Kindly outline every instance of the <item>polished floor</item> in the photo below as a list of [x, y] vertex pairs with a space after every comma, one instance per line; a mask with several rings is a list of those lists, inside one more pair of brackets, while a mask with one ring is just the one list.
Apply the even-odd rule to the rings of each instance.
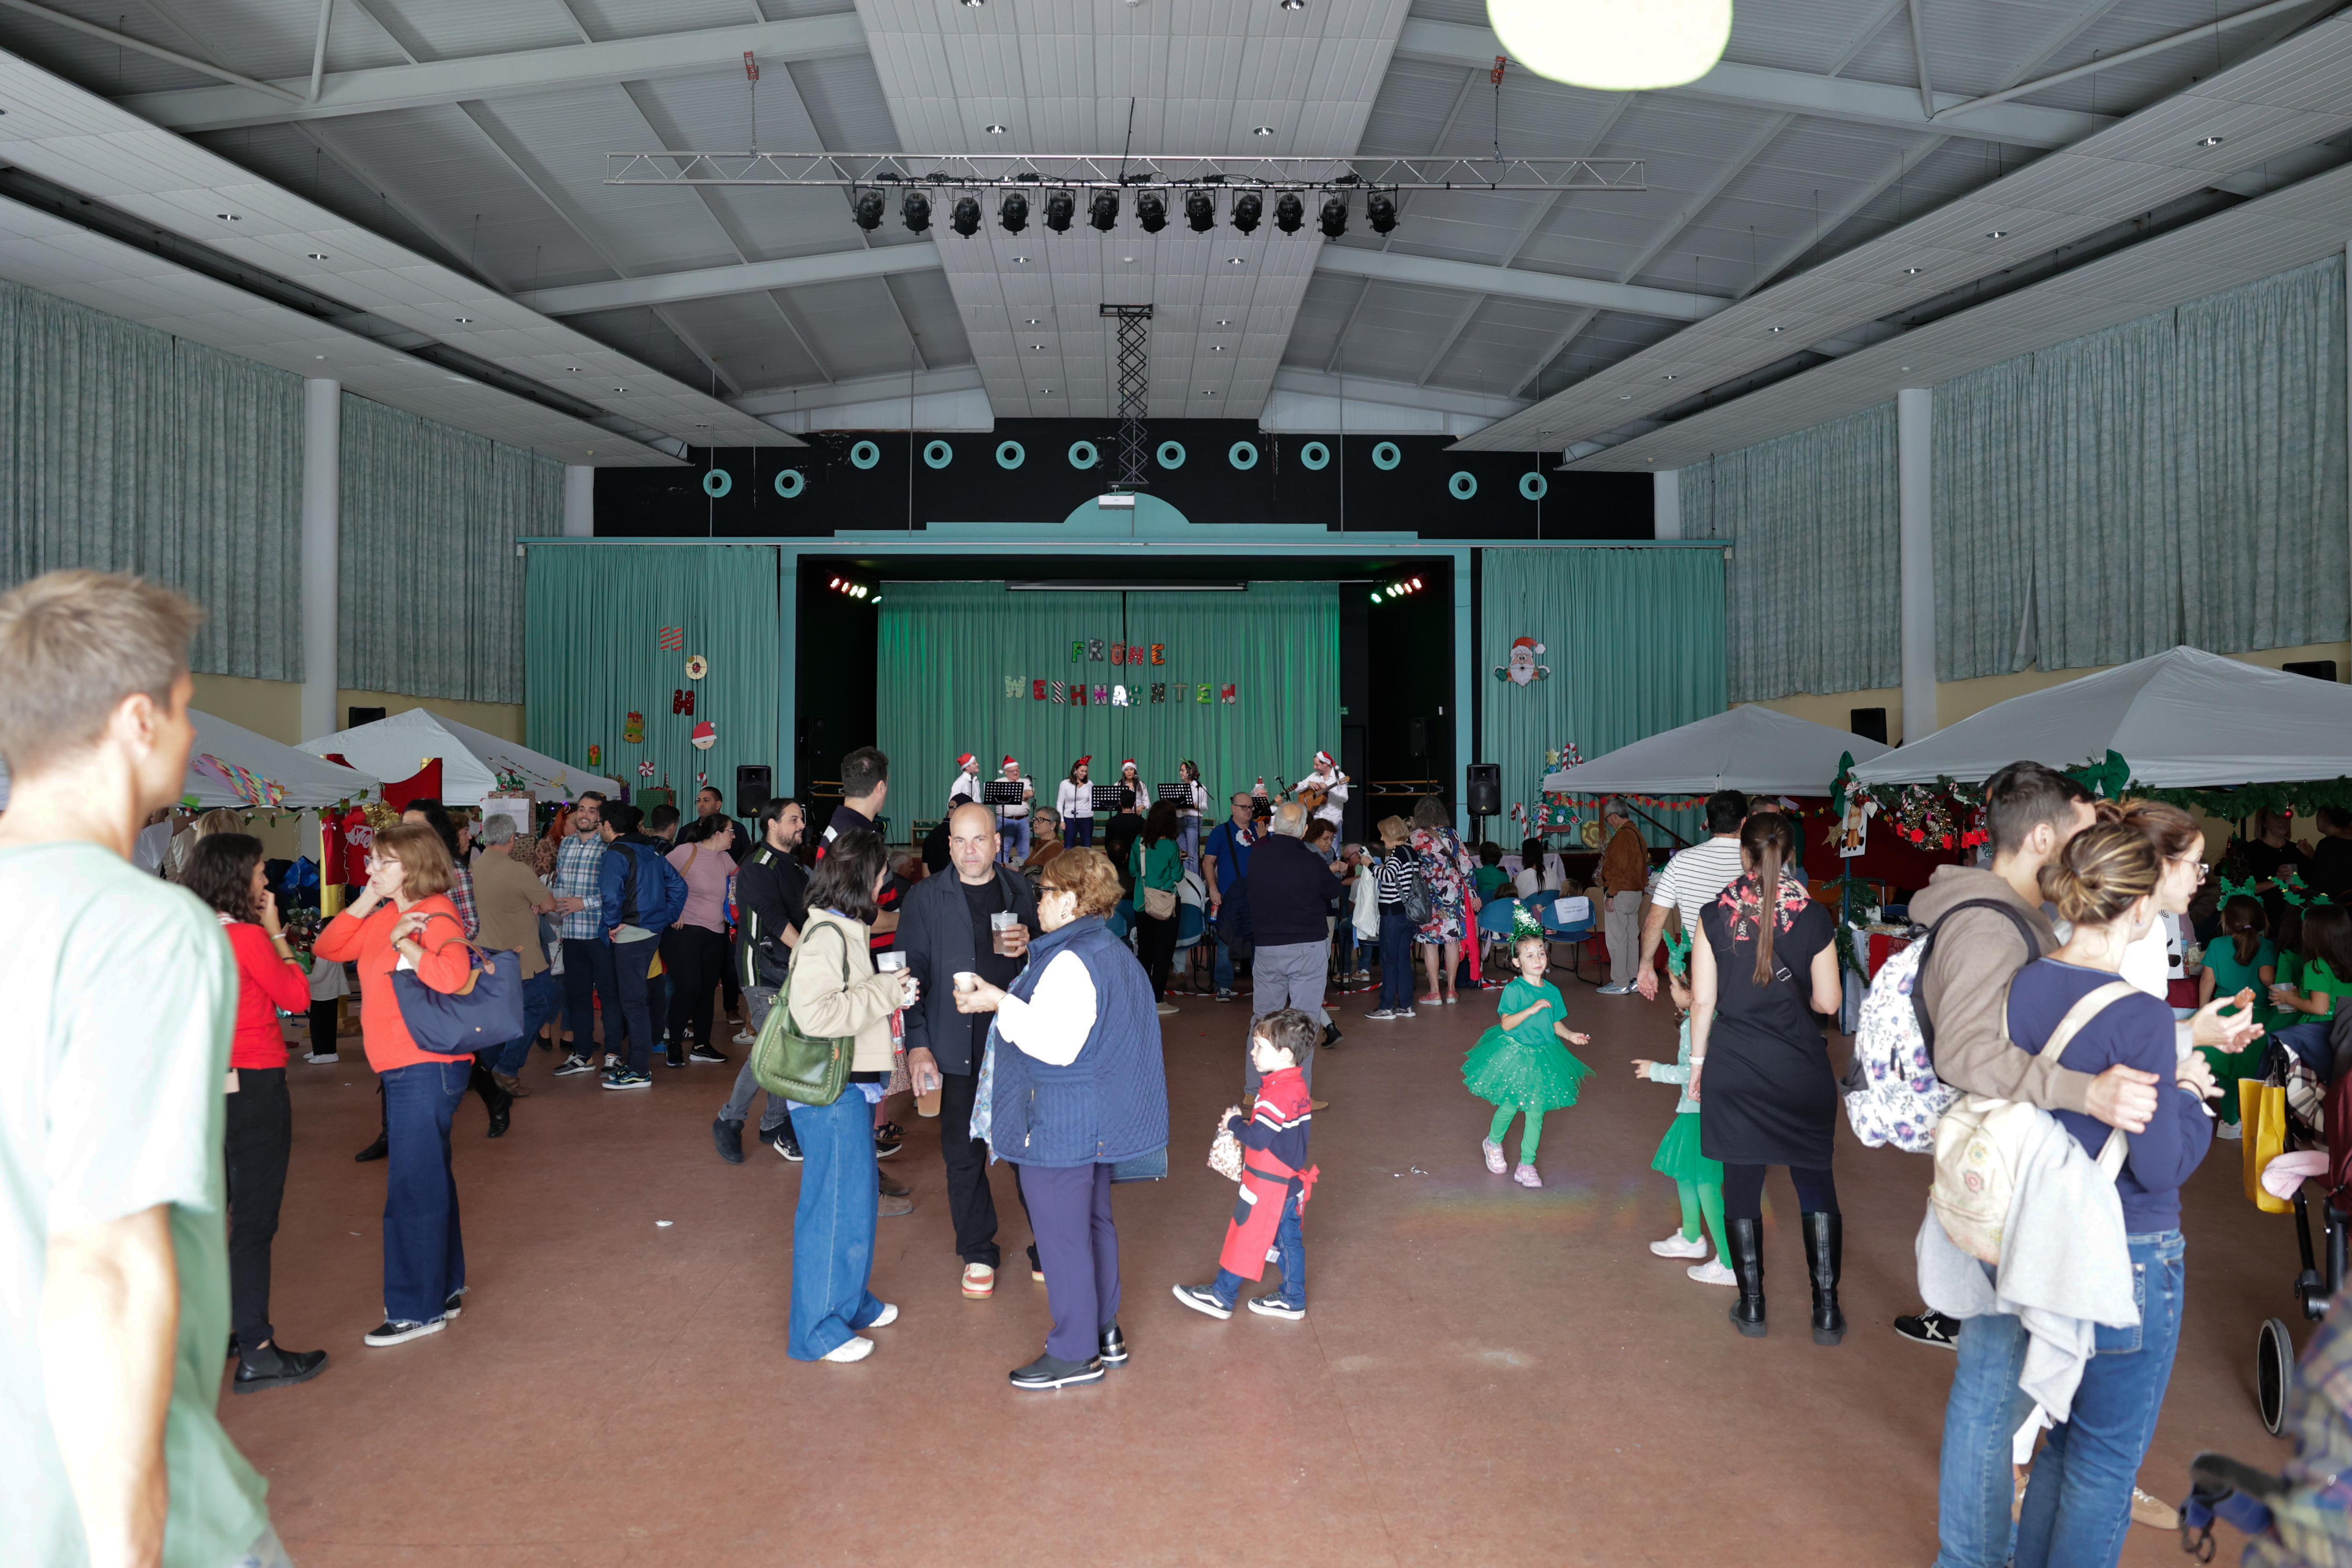
[[[715, 1563], [951, 1565], [1678, 1563], [1927, 1564], [1934, 1554], [1936, 1461], [1950, 1356], [1898, 1340], [1888, 1320], [1914, 1308], [1910, 1254], [1927, 1179], [1923, 1160], [1841, 1143], [1837, 1170], [1847, 1229], [1845, 1345], [1811, 1344], [1790, 1190], [1776, 1173], [1768, 1266], [1772, 1335], [1742, 1341], [1723, 1317], [1731, 1291], [1697, 1284], [1645, 1249], [1676, 1222], [1672, 1186], [1647, 1168], [1675, 1092], [1632, 1078], [1631, 1058], [1674, 1054], [1668, 1009], [1565, 983], [1575, 1027], [1594, 1034], [1585, 1103], [1549, 1119], [1537, 1192], [1486, 1175], [1477, 1149], [1489, 1112], [1460, 1088], [1458, 1062], [1494, 1012], [1479, 997], [1392, 1024], [1359, 1020], [1368, 998], [1345, 999], [1346, 1041], [1317, 1061], [1318, 1190], [1307, 1212], [1309, 1316], [1215, 1322], [1178, 1306], [1168, 1287], [1212, 1274], [1234, 1190], [1202, 1164], [1218, 1109], [1238, 1097], [1244, 1007], [1187, 998], [1165, 1031], [1175, 1131], [1170, 1181], [1118, 1190], [1130, 1364], [1100, 1385], [1044, 1396], [1013, 1393], [1004, 1375], [1039, 1352], [1046, 1328], [1044, 1292], [1016, 1262], [1026, 1236], [1006, 1168], [995, 1170], [1011, 1267], [990, 1301], [961, 1298], [932, 1124], [915, 1121], [894, 1171], [916, 1187], [917, 1211], [882, 1223], [874, 1288], [904, 1313], [860, 1366], [800, 1365], [782, 1354], [797, 1170], [756, 1145], [740, 1168], [715, 1157], [707, 1130], [733, 1068], [660, 1069], [650, 1092], [604, 1093], [593, 1077], [557, 1081], [536, 1052], [510, 1134], [488, 1143], [478, 1101], [459, 1113], [457, 1161], [473, 1289], [462, 1319], [441, 1335], [383, 1351], [359, 1343], [379, 1318], [382, 1166], [350, 1160], [375, 1130], [375, 1101], [353, 1038], [340, 1066], [291, 1065], [297, 1132], [272, 1309], [285, 1343], [331, 1348], [334, 1364], [309, 1385], [221, 1402], [229, 1431], [270, 1479], [273, 1519], [300, 1568]], [[2213, 1448], [2274, 1469], [2283, 1447], [2261, 1429], [2251, 1391], [2258, 1322], [2291, 1313], [2292, 1221], [2257, 1215], [2241, 1196], [2236, 1145], [2219, 1145], [2189, 1194], [2188, 1325], [2145, 1485], [2177, 1500], [2191, 1455]], [[2137, 1528], [2126, 1563], [2180, 1562], [2178, 1537]]]

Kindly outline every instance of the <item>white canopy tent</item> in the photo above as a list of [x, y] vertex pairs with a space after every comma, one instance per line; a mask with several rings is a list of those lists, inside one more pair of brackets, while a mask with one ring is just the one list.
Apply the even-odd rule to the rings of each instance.
[[1889, 751], [1883, 743], [1750, 704], [1644, 738], [1572, 768], [1546, 775], [1545, 791], [1592, 795], [1626, 792], [1696, 795], [1730, 788], [1759, 795], [1826, 795], [1847, 751], [1859, 761]]
[[441, 799], [449, 805], [474, 806], [506, 789], [501, 776], [539, 799], [569, 800], [591, 789], [618, 798], [619, 783], [418, 707], [358, 727], [302, 742], [301, 750], [317, 757], [336, 754], [391, 782], [407, 779], [436, 758], [442, 762]]
[[1936, 733], [1855, 768], [1856, 781], [1871, 784], [1930, 783], [1942, 777], [1976, 783], [2011, 761], [2028, 758], [2061, 768], [2103, 759], [2110, 750], [2122, 755], [2136, 782], [2160, 789], [2329, 779], [2352, 773], [2352, 688], [2181, 646], [2169, 651], [1995, 705]]
[[[297, 810], [331, 805], [376, 793], [380, 779], [368, 773], [331, 763], [193, 707], [189, 712], [196, 732], [184, 781], [183, 805], [201, 810], [218, 808]], [[0, 765], [0, 808], [5, 810], [9, 791], [6, 767]]]

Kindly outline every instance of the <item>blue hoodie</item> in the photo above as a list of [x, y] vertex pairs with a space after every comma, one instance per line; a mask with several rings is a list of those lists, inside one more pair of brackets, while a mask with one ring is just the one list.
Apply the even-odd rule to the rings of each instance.
[[[681, 915], [688, 894], [684, 878], [667, 859], [660, 845], [636, 833], [611, 841], [598, 868], [603, 909], [611, 928], [626, 923], [659, 936]], [[635, 918], [626, 912], [631, 898], [626, 890], [632, 864], [635, 870]]]

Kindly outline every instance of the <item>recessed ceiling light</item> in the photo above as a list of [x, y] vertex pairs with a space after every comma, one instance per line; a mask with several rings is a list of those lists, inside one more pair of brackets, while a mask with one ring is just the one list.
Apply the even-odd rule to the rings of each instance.
[[567, 369], [567, 373], [583, 373], [583, 367], [575, 366], [569, 366]]
[[1220, 319], [1215, 324], [1221, 327], [1224, 327], [1232, 325], [1231, 319]]
[[2198, 146], [2210, 148], [2223, 144], [2225, 138], [2219, 135], [2209, 135], [2200, 140]]
[[1040, 387], [1040, 394], [1051, 394], [1052, 391], [1051, 387]]
[[1027, 319], [1024, 324], [1031, 325], [1036, 325], [1040, 324], [1038, 319]]
[[1621, 394], [1620, 401], [1631, 401], [1631, 394]]
[[473, 324], [476, 319], [472, 318], [459, 317], [452, 319], [457, 324]]
[[1016, 256], [1012, 259], [1017, 265], [1026, 265], [1029, 259], [1027, 256]]
[[1033, 344], [1033, 350], [1041, 351], [1045, 348], [1042, 343]]
[[1908, 365], [1904, 365], [1899, 367], [1900, 371], [1907, 372], [1913, 368]]
[[1298, 11], [1304, 8], [1306, 0], [1280, 0], [1281, 8], [1286, 11]]
[[1228, 265], [1239, 266], [1244, 265], [1245, 258], [1239, 256], [1232, 256], [1228, 258]]
[[1664, 375], [1664, 379], [1670, 382], [1678, 379], [1675, 373], [1668, 373]]
[[1220, 345], [1212, 345], [1212, 351], [1218, 352], [1225, 351], [1223, 346]]
[[2009, 231], [2002, 229], [1998, 229], [1989, 232], [1984, 236], [1989, 240], [1999, 240], [2008, 236]]
[[1129, 256], [1126, 256], [1121, 258], [1124, 264], [1132, 264], [1136, 261], [1136, 257]]
[[1251, 133], [1254, 137], [1271, 137], [1274, 133], [1274, 128], [1269, 125], [1261, 125], [1253, 128]]
[[1006, 127], [1001, 123], [991, 123], [984, 127], [986, 133], [992, 135], [1003, 135], [1006, 133]]
[[1916, 266], [1907, 267], [1904, 270], [1906, 276], [1916, 276], [1921, 272], [1921, 268]]
[[1204, 390], [1201, 394], [1205, 397], [1213, 397], [1218, 394], [1213, 390]]
[[328, 357], [322, 354], [313, 356], [315, 360], [323, 361]]
[[1780, 334], [1786, 329], [1780, 326], [1774, 326], [1769, 329], [1770, 332], [1774, 334]]
[[615, 394], [625, 394], [627, 390], [624, 387], [613, 387], [612, 392]]
[[221, 221], [231, 222], [241, 221], [241, 214], [228, 212], [215, 213], [215, 218]]
[[329, 254], [318, 252], [307, 253], [307, 258], [315, 261], [324, 261], [332, 258]]

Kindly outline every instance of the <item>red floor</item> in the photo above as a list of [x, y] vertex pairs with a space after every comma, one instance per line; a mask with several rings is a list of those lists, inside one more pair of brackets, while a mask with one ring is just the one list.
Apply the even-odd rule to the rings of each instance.
[[[440, 1336], [380, 1352], [359, 1343], [379, 1318], [381, 1166], [349, 1158], [374, 1133], [375, 1103], [353, 1039], [340, 1067], [293, 1065], [296, 1137], [272, 1312], [287, 1344], [329, 1347], [334, 1363], [310, 1385], [221, 1402], [229, 1431], [270, 1479], [273, 1518], [300, 1568], [418, 1564], [1083, 1564], [1920, 1563], [1934, 1556], [1936, 1460], [1950, 1357], [1896, 1339], [1887, 1321], [1914, 1308], [1910, 1247], [1924, 1205], [1925, 1161], [1843, 1143], [1838, 1155], [1852, 1333], [1837, 1350], [1812, 1346], [1786, 1177], [1769, 1186], [1771, 1337], [1742, 1341], [1723, 1318], [1731, 1291], [1696, 1284], [1644, 1247], [1676, 1222], [1672, 1186], [1647, 1167], [1675, 1095], [1630, 1076], [1631, 1057], [1674, 1055], [1668, 1009], [1567, 985], [1573, 1026], [1595, 1034], [1584, 1104], [1549, 1119], [1538, 1193], [1486, 1175], [1477, 1151], [1489, 1110], [1460, 1088], [1459, 1060], [1494, 1012], [1476, 998], [1395, 1024], [1361, 1021], [1369, 998], [1347, 998], [1344, 1047], [1318, 1060], [1319, 1186], [1307, 1214], [1309, 1317], [1213, 1322], [1175, 1304], [1169, 1285], [1213, 1274], [1233, 1190], [1203, 1165], [1214, 1112], [1238, 1096], [1244, 1008], [1191, 998], [1165, 1023], [1176, 1138], [1170, 1182], [1118, 1190], [1131, 1364], [1095, 1387], [1018, 1396], [1003, 1378], [1043, 1345], [1045, 1295], [1016, 1262], [1024, 1231], [1006, 1169], [995, 1172], [1010, 1267], [992, 1301], [961, 1298], [932, 1124], [916, 1122], [894, 1171], [916, 1188], [917, 1212], [882, 1224], [874, 1289], [904, 1313], [860, 1366], [800, 1365], [782, 1354], [796, 1170], [755, 1145], [740, 1168], [717, 1160], [706, 1132], [734, 1068], [657, 1069], [651, 1092], [605, 1094], [592, 1077], [554, 1081], [536, 1052], [509, 1136], [488, 1143], [478, 1101], [459, 1113], [457, 1160], [473, 1288], [463, 1319]], [[2145, 1485], [2177, 1500], [2191, 1455], [2213, 1448], [2274, 1469], [2284, 1447], [2261, 1428], [2250, 1393], [2257, 1324], [2291, 1312], [2292, 1221], [2256, 1214], [2240, 1193], [2236, 1145], [2220, 1145], [2190, 1190], [2188, 1327]], [[2179, 1563], [2178, 1537], [2139, 1528], [2126, 1563]]]

